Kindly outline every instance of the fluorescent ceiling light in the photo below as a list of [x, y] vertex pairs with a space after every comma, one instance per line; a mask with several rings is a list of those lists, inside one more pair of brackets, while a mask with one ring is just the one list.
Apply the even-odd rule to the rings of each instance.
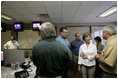
[[14, 19], [6, 15], [2, 14], [1, 14], [1, 18], [3, 18], [8, 20], [12, 20]]
[[112, 7], [103, 13], [98, 16], [99, 17], [106, 17], [111, 15], [115, 13], [116, 11], [117, 13], [117, 6], [112, 6]]

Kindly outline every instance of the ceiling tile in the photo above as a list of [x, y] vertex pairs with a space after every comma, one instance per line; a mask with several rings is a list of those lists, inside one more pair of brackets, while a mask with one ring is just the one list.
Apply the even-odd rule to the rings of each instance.
[[42, 14], [43, 13], [47, 13], [44, 7], [39, 7], [37, 8], [30, 8], [31, 11], [35, 13], [33, 14], [38, 14], [36, 13]]
[[61, 16], [61, 14], [57, 13], [53, 13], [49, 14], [49, 17], [52, 18], [60, 18]]
[[80, 5], [82, 1], [63, 1], [63, 6], [76, 6]]
[[10, 9], [6, 6], [4, 5], [3, 5], [2, 4], [1, 11], [4, 10]]
[[54, 13], [58, 13], [56, 14], [61, 13], [61, 7], [56, 7], [58, 6], [54, 7], [46, 7], [47, 12], [51, 14], [52, 13], [53, 14]]
[[14, 9], [12, 10], [20, 14], [25, 15], [29, 14], [33, 14], [32, 11], [26, 8], [21, 8], [17, 9]]
[[87, 13], [93, 10], [95, 6], [91, 5], [93, 6], [87, 5], [83, 5], [79, 7], [81, 8], [78, 9], [78, 13], [85, 13], [86, 12]]
[[82, 5], [97, 5], [95, 6], [99, 5], [100, 1], [84, 1], [83, 0]]
[[63, 12], [63, 13], [68, 12], [76, 12], [78, 8], [77, 6], [72, 6], [74, 7], [64, 7], [62, 8]]
[[66, 12], [62, 14], [62, 17], [73, 17], [74, 13], [74, 12], [69, 13], [67, 12]]
[[73, 18], [71, 17], [65, 17], [67, 18], [62, 18], [62, 21], [69, 21]]
[[99, 6], [95, 6], [95, 7], [92, 12], [100, 12], [101, 13], [109, 9], [110, 7], [111, 6], [106, 6], [103, 5]]
[[81, 22], [83, 18], [79, 19], [81, 18], [76, 18], [78, 19], [72, 19], [71, 22], [76, 23], [80, 23]]
[[74, 18], [83, 18], [87, 16], [89, 14], [86, 12], [80, 12], [76, 14], [75, 13]]
[[10, 8], [18, 8], [16, 9], [21, 8], [25, 8], [25, 5], [21, 2], [23, 1], [4, 1], [3, 4]]
[[42, 3], [41, 1], [23, 1], [23, 2], [27, 7], [32, 8], [37, 7], [37, 8], [44, 5]]
[[117, 1], [100, 1], [99, 7], [100, 6], [102, 5], [103, 6], [110, 6], [117, 5]]
[[14, 18], [14, 16], [19, 16], [19, 13], [17, 13], [11, 10], [2, 10], [2, 13], [9, 16], [10, 17]]
[[62, 1], [43, 1], [44, 5], [47, 6], [62, 6]]

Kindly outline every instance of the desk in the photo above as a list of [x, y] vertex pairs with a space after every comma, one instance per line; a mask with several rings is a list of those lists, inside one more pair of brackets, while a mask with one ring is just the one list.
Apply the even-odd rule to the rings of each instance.
[[[1, 69], [1, 78], [4, 78], [4, 74], [7, 74], [7, 77], [10, 78], [15, 78], [14, 74], [13, 76], [10, 76], [11, 72], [13, 74], [19, 70], [21, 70], [21, 68], [20, 68], [16, 70], [11, 69], [10, 67], [6, 67], [2, 66]], [[36, 66], [34, 66], [34, 65], [31, 61], [30, 65], [31, 65], [30, 69], [32, 69], [32, 72], [29, 72], [29, 74], [30, 76], [26, 78], [34, 78], [36, 70]], [[28, 68], [27, 71], [29, 70]]]

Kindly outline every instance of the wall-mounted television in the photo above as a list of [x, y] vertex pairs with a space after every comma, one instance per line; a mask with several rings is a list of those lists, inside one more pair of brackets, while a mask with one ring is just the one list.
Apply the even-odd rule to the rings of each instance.
[[42, 22], [32, 22], [32, 27], [33, 31], [39, 31], [40, 30], [39, 27], [41, 26]]
[[1, 23], [1, 32], [6, 32], [6, 25], [3, 23]]
[[15, 31], [23, 31], [23, 23], [14, 23], [13, 27]]

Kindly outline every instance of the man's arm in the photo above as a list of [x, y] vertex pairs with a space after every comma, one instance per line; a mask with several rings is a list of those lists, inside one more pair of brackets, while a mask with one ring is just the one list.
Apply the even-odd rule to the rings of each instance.
[[72, 52], [73, 50], [73, 46], [71, 41], [70, 48]]
[[117, 46], [113, 47], [112, 46], [107, 49], [106, 50], [106, 51], [103, 50], [103, 54], [104, 52], [106, 53], [103, 57], [101, 53], [101, 55], [99, 54], [96, 55], [96, 59], [101, 63], [103, 63], [111, 67], [113, 67], [117, 60]]
[[102, 59], [102, 57], [100, 57], [100, 54], [97, 54], [95, 57], [99, 62], [104, 63]]
[[8, 43], [7, 43], [5, 44], [4, 45], [4, 49], [8, 49]]
[[15, 41], [15, 44], [18, 48], [19, 44], [18, 41]]

